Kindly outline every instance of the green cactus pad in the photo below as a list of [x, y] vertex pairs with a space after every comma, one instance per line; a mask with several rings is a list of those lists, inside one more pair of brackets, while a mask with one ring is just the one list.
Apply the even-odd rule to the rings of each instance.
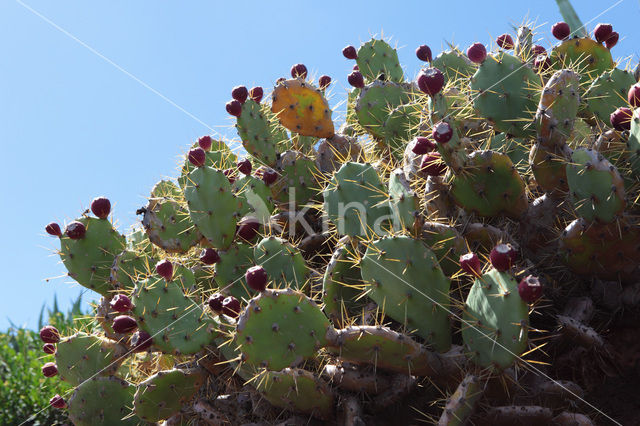
[[412, 229], [414, 224], [418, 217], [420, 212], [420, 203], [417, 194], [411, 189], [409, 181], [406, 178], [403, 169], [397, 169], [390, 174], [389, 183], [390, 207], [394, 216], [394, 229], [398, 230], [403, 229]]
[[359, 124], [368, 132], [375, 137], [385, 139], [385, 133], [384, 124], [389, 116], [390, 112], [401, 105], [408, 104], [411, 100], [414, 90], [413, 85], [389, 82], [375, 81], [361, 90], [355, 109], [356, 116]]
[[442, 52], [431, 62], [431, 66], [439, 69], [445, 75], [445, 84], [450, 81], [454, 81], [462, 79], [466, 80], [475, 73], [476, 67], [464, 54], [457, 49], [453, 49]]
[[572, 202], [578, 215], [589, 221], [595, 220], [608, 223], [621, 216], [625, 206], [625, 193], [623, 180], [615, 167], [609, 161], [596, 151], [591, 149], [579, 148], [572, 153], [570, 162], [566, 166], [567, 178]]
[[451, 183], [451, 196], [456, 204], [467, 211], [486, 217], [491, 217], [501, 214], [517, 218], [527, 210], [527, 201], [524, 182], [513, 165], [508, 156], [491, 151], [475, 151], [469, 155], [469, 161], [463, 172], [454, 176]]
[[184, 198], [179, 188], [171, 181], [164, 180], [157, 183], [152, 190], [149, 202], [144, 211], [142, 223], [151, 242], [167, 252], [172, 253], [185, 253], [192, 247], [198, 243], [202, 236], [195, 226], [191, 219], [188, 211], [184, 205]]
[[627, 147], [628, 153], [627, 160], [635, 178], [640, 177], [640, 117], [637, 108], [633, 113], [633, 117], [631, 121], [630, 133], [628, 138]]
[[331, 221], [336, 227], [340, 235], [365, 236], [385, 233], [390, 225], [391, 212], [388, 205], [388, 199], [386, 190], [383, 186], [375, 169], [369, 164], [347, 162], [335, 173], [323, 193], [324, 199], [324, 210]]
[[413, 332], [422, 337], [438, 351], [443, 352], [448, 350], [451, 344], [451, 336], [448, 314], [450, 281], [443, 273], [434, 254], [422, 241], [403, 236], [380, 239], [369, 244], [361, 263], [362, 278], [369, 288], [368, 296], [375, 301], [386, 315], [403, 324], [409, 332]]
[[537, 131], [537, 142], [549, 148], [564, 145], [572, 133], [580, 101], [578, 75], [570, 70], [565, 69], [556, 72], [548, 81], [542, 92], [535, 118]]
[[270, 278], [271, 284], [276, 288], [289, 287], [301, 290], [309, 291], [307, 282], [309, 273], [309, 270], [303, 258], [298, 249], [287, 241], [277, 237], [272, 236], [262, 239], [254, 248], [254, 259], [257, 265], [261, 265], [265, 270]]
[[515, 166], [519, 173], [523, 174], [526, 173], [529, 167], [529, 157], [530, 147], [527, 140], [523, 138], [517, 138], [509, 137], [504, 133], [500, 133], [490, 138], [488, 146], [488, 149], [494, 151], [507, 155]]
[[278, 163], [280, 171], [281, 177], [276, 183], [272, 185], [272, 190], [277, 194], [276, 197], [282, 209], [289, 210], [293, 208], [297, 209], [317, 196], [321, 186], [318, 180], [320, 173], [314, 161], [300, 153], [295, 151], [288, 151], [283, 153]]
[[474, 414], [476, 404], [483, 395], [484, 391], [480, 378], [472, 374], [467, 374], [451, 396], [447, 400], [442, 416], [440, 417], [438, 425], [457, 426], [464, 426], [469, 418]]
[[[209, 151], [206, 151], [206, 156], [205, 165], [220, 170], [231, 168], [236, 166], [237, 156], [223, 141], [214, 139], [212, 137], [212, 145]], [[186, 184], [188, 174], [196, 168], [189, 160], [186, 154], [184, 160], [181, 170], [181, 174], [178, 178], [178, 182], [181, 188], [184, 188]], [[201, 146], [196, 142], [191, 148], [193, 149]]]
[[238, 212], [238, 217], [246, 216], [248, 214], [252, 214], [262, 223], [267, 223], [268, 219], [275, 209], [271, 189], [267, 187], [263, 180], [251, 175], [245, 175], [236, 178], [232, 185], [232, 190], [241, 206]]
[[174, 274], [175, 279], [168, 283], [162, 278], [154, 276], [140, 282], [136, 286], [132, 300], [135, 307], [133, 311], [139, 327], [151, 335], [153, 339], [153, 345], [164, 352], [178, 355], [195, 353], [212, 342], [218, 333], [215, 329], [215, 322], [203, 310], [201, 304], [191, 299], [185, 292], [195, 284], [195, 280], [192, 274], [183, 273], [179, 275]]
[[636, 81], [632, 73], [616, 68], [612, 70], [607, 71], [594, 79], [591, 85], [584, 94], [587, 110], [605, 123], [609, 125], [610, 115], [619, 107], [627, 106], [627, 93], [629, 89]]
[[184, 192], [191, 218], [200, 232], [214, 248], [226, 249], [230, 246], [235, 236], [237, 215], [241, 205], [232, 192], [228, 178], [222, 172], [204, 165], [194, 170], [189, 174], [187, 183]]
[[528, 306], [520, 297], [518, 291], [518, 282], [507, 272], [501, 272], [493, 269], [476, 279], [466, 300], [463, 314], [462, 337], [472, 361], [481, 367], [494, 367], [499, 370], [509, 368], [527, 348], [528, 318]]
[[62, 339], [57, 345], [57, 350], [55, 356], [56, 362], [61, 379], [72, 385], [76, 386], [95, 375], [105, 376], [114, 374], [126, 356], [126, 348], [114, 341], [82, 332], [79, 332], [71, 336]]
[[272, 167], [276, 165], [276, 148], [279, 143], [288, 139], [286, 130], [278, 123], [277, 119], [270, 109], [269, 105], [258, 104], [253, 99], [248, 99], [243, 103], [241, 115], [237, 119], [236, 127], [244, 147], [248, 153], [265, 165]]
[[276, 371], [300, 364], [303, 360], [315, 357], [319, 349], [327, 344], [327, 335], [334, 331], [327, 318], [313, 301], [303, 294], [289, 289], [283, 290], [267, 290], [251, 300], [238, 319], [236, 331], [243, 362], [258, 367], [262, 367]]
[[605, 47], [601, 44], [587, 37], [588, 38], [576, 38], [565, 41], [551, 51], [550, 58], [555, 69], [571, 69], [580, 74], [580, 84], [585, 88], [589, 86], [593, 80], [607, 71], [613, 68], [614, 64], [610, 50]]
[[135, 387], [120, 378], [114, 377], [96, 377], [83, 383], [77, 387], [69, 401], [68, 416], [75, 426], [89, 426], [138, 425], [141, 420], [134, 416], [132, 410]]
[[531, 49], [533, 45], [533, 32], [527, 25], [523, 25], [518, 27], [514, 50], [519, 57], [524, 61], [530, 61], [533, 59], [531, 53]]
[[361, 294], [363, 286], [361, 276], [360, 267], [356, 257], [358, 248], [353, 246], [358, 241], [352, 241], [351, 237], [343, 237], [339, 243], [326, 267], [323, 279], [323, 286], [322, 299], [324, 306], [324, 311], [334, 324], [343, 324], [343, 320], [350, 317], [351, 315], [358, 314], [358, 310], [363, 303], [359, 303], [358, 299]]
[[127, 250], [136, 251], [142, 254], [149, 256], [153, 256], [153, 245], [142, 227], [138, 226], [134, 226], [129, 234], [126, 235], [126, 246]]
[[141, 419], [147, 422], [157, 422], [164, 420], [181, 411], [182, 407], [192, 399], [204, 382], [205, 376], [201, 370], [186, 370], [174, 369], [166, 371], [160, 371], [139, 384], [136, 391], [134, 401], [134, 412]]
[[377, 39], [372, 39], [365, 43], [358, 49], [356, 61], [360, 71], [367, 82], [377, 80], [381, 74], [384, 74], [384, 79], [396, 82], [402, 82], [404, 78], [403, 71], [398, 58], [397, 51], [383, 40]]
[[113, 289], [110, 280], [110, 271], [115, 258], [125, 247], [125, 238], [112, 225], [108, 220], [89, 217], [83, 217], [77, 220], [85, 225], [86, 233], [83, 238], [75, 240], [71, 239], [65, 235], [60, 238], [61, 249], [59, 253], [60, 257], [68, 271], [70, 277], [77, 281], [81, 285], [97, 292], [104, 296], [108, 295]]
[[525, 64], [517, 57], [504, 53], [499, 53], [494, 56], [490, 54], [480, 66], [471, 79], [471, 88], [474, 94], [473, 101], [474, 107], [480, 115], [494, 124], [494, 128], [517, 137], [529, 136], [533, 129], [530, 125], [536, 109], [536, 104], [534, 98], [534, 88], [540, 84], [539, 78], [529, 66]]
[[421, 240], [427, 244], [435, 254], [442, 269], [446, 275], [452, 275], [459, 270], [459, 257], [466, 252], [465, 240], [459, 234], [455, 227], [450, 225], [434, 222], [425, 222], [422, 228]]
[[531, 148], [529, 156], [529, 163], [537, 184], [539, 185], [541, 189], [548, 193], [562, 193], [568, 190], [566, 170], [566, 166], [567, 162], [566, 157], [570, 155], [570, 151], [566, 145], [561, 147], [555, 146], [549, 148], [536, 142]]
[[256, 378], [257, 383], [256, 388], [264, 397], [268, 401], [274, 406], [296, 412], [307, 414], [327, 421], [333, 417], [334, 394], [328, 384], [308, 371], [300, 369], [291, 369], [287, 368], [279, 372], [271, 371], [266, 371]]
[[398, 158], [402, 158], [405, 146], [411, 139], [420, 133], [420, 126], [422, 108], [420, 104], [414, 103], [402, 105], [396, 107], [390, 111], [386, 119], [382, 124], [381, 130], [385, 144], [391, 148], [391, 152]]
[[151, 274], [154, 269], [156, 261], [152, 258], [144, 254], [130, 250], [123, 250], [114, 260], [110, 274], [110, 278], [113, 288], [120, 291], [123, 290], [126, 292], [133, 290], [135, 284], [138, 280]]
[[252, 297], [251, 290], [246, 287], [243, 277], [247, 269], [253, 266], [254, 251], [250, 245], [241, 243], [236, 243], [224, 251], [218, 251], [221, 260], [215, 264], [215, 280], [221, 292], [232, 295], [239, 300], [248, 299]]

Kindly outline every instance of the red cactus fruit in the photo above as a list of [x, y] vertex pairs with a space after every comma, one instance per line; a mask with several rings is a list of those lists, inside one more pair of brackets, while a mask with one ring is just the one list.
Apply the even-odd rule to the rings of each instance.
[[546, 54], [537, 55], [534, 61], [534, 69], [539, 73], [545, 71], [551, 67], [551, 62], [547, 55]]
[[130, 340], [130, 345], [135, 352], [140, 352], [145, 351], [151, 346], [152, 342], [152, 338], [150, 334], [141, 330], [137, 330], [132, 336]]
[[222, 305], [222, 313], [232, 318], [236, 318], [240, 312], [240, 302], [236, 298], [232, 296], [228, 296], [223, 300]]
[[459, 257], [459, 261], [461, 269], [465, 272], [471, 275], [479, 277], [482, 273], [482, 267], [479, 258], [474, 252], [470, 252]]
[[357, 52], [354, 46], [350, 45], [343, 48], [342, 53], [345, 58], [353, 60], [357, 59]]
[[198, 144], [203, 150], [208, 151], [211, 149], [213, 140], [212, 140], [211, 136], [207, 135], [203, 136], [198, 139]]
[[56, 364], [53, 362], [49, 362], [44, 364], [42, 368], [42, 372], [45, 377], [53, 377], [57, 375], [58, 374], [58, 370]]
[[422, 155], [432, 151], [436, 148], [435, 144], [430, 140], [426, 137], [416, 137], [415, 143], [412, 149], [412, 152], [417, 155]]
[[214, 293], [216, 294], [211, 295], [208, 300], [208, 304], [211, 310], [219, 314], [223, 312], [223, 302], [225, 298], [224, 294], [218, 293]]
[[173, 274], [173, 269], [174, 269], [172, 264], [169, 260], [165, 259], [158, 262], [155, 267], [157, 273], [167, 281], [171, 281]]
[[330, 76], [326, 75], [322, 75], [318, 80], [319, 86], [321, 89], [325, 89], [330, 85], [332, 80]]
[[138, 326], [136, 321], [133, 317], [126, 315], [119, 315], [114, 318], [112, 325], [113, 330], [117, 333], [125, 333], [127, 334], [133, 332]]
[[303, 78], [303, 79], [307, 77], [307, 67], [303, 64], [298, 63], [298, 64], [293, 65], [290, 71], [292, 77], [295, 78], [299, 78], [297, 77]]
[[433, 127], [432, 136], [437, 143], [445, 144], [450, 141], [453, 135], [453, 128], [446, 122], [443, 121], [438, 123]]
[[524, 302], [529, 303], [533, 303], [541, 297], [543, 293], [543, 288], [538, 278], [532, 275], [528, 275], [519, 282], [518, 287], [518, 291], [520, 296]]
[[92, 202], [90, 208], [94, 215], [101, 219], [106, 219], [111, 211], [111, 205], [110, 200], [105, 197], [96, 197]]
[[474, 43], [468, 48], [466, 53], [468, 57], [472, 62], [480, 64], [486, 59], [487, 53], [485, 46], [481, 43]]
[[245, 275], [245, 279], [247, 284], [251, 289], [261, 292], [265, 290], [267, 285], [268, 280], [268, 276], [266, 272], [262, 266], [257, 265], [250, 268], [246, 271]]
[[628, 101], [633, 107], [637, 107], [640, 106], [640, 83], [639, 83], [632, 85], [628, 92]]
[[490, 255], [490, 261], [494, 268], [500, 271], [506, 271], [510, 269], [517, 259], [518, 255], [517, 251], [511, 244], [507, 243], [502, 243], [497, 245], [491, 250]]
[[610, 24], [600, 23], [595, 27], [594, 32], [594, 36], [596, 40], [600, 43], [602, 43], [606, 41], [611, 35], [613, 31], [612, 25]]
[[53, 354], [56, 352], [56, 348], [55, 344], [51, 343], [45, 343], [43, 346], [43, 352], [45, 352], [47, 354]]
[[202, 250], [199, 258], [201, 262], [208, 265], [212, 265], [217, 263], [220, 261], [220, 257], [216, 249], [210, 248], [206, 248]]
[[443, 174], [446, 169], [446, 165], [441, 159], [440, 153], [436, 152], [432, 152], [425, 155], [421, 162], [420, 171], [425, 174], [429, 176], [439, 176]]
[[432, 52], [428, 45], [422, 45], [417, 48], [415, 52], [418, 59], [422, 61], [429, 62], [433, 61], [432, 60]]
[[116, 294], [110, 302], [110, 306], [114, 311], [122, 313], [122, 312], [126, 312], [130, 311], [134, 307], [129, 297], [123, 294]]
[[249, 159], [245, 159], [237, 163], [237, 167], [238, 171], [245, 175], [250, 175], [252, 170], [252, 165], [250, 160]]
[[564, 22], [558, 22], [553, 25], [551, 30], [554, 37], [559, 40], [564, 40], [569, 37], [569, 35], [572, 33], [568, 24]]
[[616, 32], [614, 30], [606, 40], [605, 43], [606, 48], [609, 49], [613, 48], [617, 43], [619, 39], [619, 34]]
[[248, 96], [248, 91], [246, 87], [241, 85], [242, 86], [237, 86], [233, 88], [231, 94], [233, 99], [236, 100], [241, 103], [241, 104], [245, 102]]
[[233, 116], [238, 117], [241, 115], [242, 109], [242, 104], [238, 101], [234, 99], [234, 100], [229, 101], [225, 106], [226, 110], [229, 114]]
[[355, 64], [352, 69], [352, 71], [359, 71], [359, 66], [356, 64]]
[[531, 49], [531, 53], [535, 56], [541, 55], [546, 53], [546, 49], [543, 46], [539, 45], [534, 45]]
[[277, 180], [278, 176], [277, 172], [274, 170], [269, 168], [263, 172], [262, 179], [267, 186], [268, 186], [272, 184]]
[[51, 398], [49, 402], [52, 407], [55, 408], [60, 409], [64, 409], [68, 406], [67, 405], [66, 401], [58, 394], [57, 394]]
[[52, 222], [47, 225], [46, 224], [45, 230], [49, 235], [61, 237], [62, 235], [61, 229], [59, 225], [60, 224], [54, 223], [56, 222]]
[[261, 100], [263, 96], [263, 88], [259, 86], [257, 86], [250, 89], [249, 94], [250, 98], [256, 102], [256, 103], [260, 103]]
[[56, 327], [50, 325], [46, 325], [41, 329], [39, 333], [41, 340], [45, 343], [56, 343], [60, 341], [60, 334]]
[[84, 238], [86, 232], [86, 228], [84, 224], [78, 221], [74, 221], [69, 223], [65, 229], [65, 233], [70, 239], [77, 240]]
[[252, 217], [246, 217], [241, 219], [238, 223], [236, 233], [240, 239], [250, 242], [257, 236], [260, 228], [260, 222], [256, 219]]
[[362, 75], [358, 70], [354, 71], [348, 75], [348, 81], [351, 86], [358, 88], [363, 88], [364, 86], [364, 79]]
[[191, 164], [197, 167], [201, 167], [205, 165], [206, 159], [206, 154], [204, 150], [202, 148], [198, 147], [198, 148], [191, 149], [188, 153], [188, 158]]
[[633, 113], [631, 109], [626, 107], [620, 107], [610, 115], [610, 120], [611, 124], [615, 129], [619, 131], [630, 130], [631, 122], [632, 117]]
[[506, 33], [501, 35], [500, 34], [496, 40], [497, 45], [502, 48], [508, 50], [512, 49], [514, 48], [514, 44], [513, 39], [510, 34]]
[[431, 96], [434, 96], [439, 93], [444, 85], [444, 76], [439, 69], [434, 67], [432, 67], [421, 70], [417, 78], [417, 83], [420, 90], [425, 93]]

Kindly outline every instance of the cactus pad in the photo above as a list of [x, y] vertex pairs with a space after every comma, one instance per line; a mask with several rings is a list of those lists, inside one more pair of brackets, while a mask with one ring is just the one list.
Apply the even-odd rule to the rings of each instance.
[[[223, 141], [214, 139], [212, 137], [212, 145], [210, 150], [206, 151], [206, 156], [205, 165], [213, 168], [222, 170], [235, 167], [237, 160], [237, 156]], [[187, 179], [188, 174], [196, 168], [189, 160], [188, 155], [185, 155], [184, 161], [178, 181], [180, 187], [184, 189]], [[196, 142], [191, 148], [198, 148], [200, 145]]]
[[593, 82], [584, 94], [587, 110], [605, 123], [609, 124], [610, 120], [610, 115], [619, 107], [626, 106], [627, 97], [627, 93], [629, 89], [636, 81], [632, 73], [617, 68], [603, 73], [593, 80]]
[[420, 211], [419, 199], [415, 192], [411, 189], [410, 185], [406, 178], [402, 169], [397, 169], [390, 174], [389, 183], [390, 207], [394, 216], [394, 229], [398, 230], [403, 229], [412, 229], [415, 221], [418, 219]]
[[276, 148], [278, 144], [288, 139], [287, 133], [283, 127], [279, 125], [275, 116], [270, 110], [268, 106], [256, 103], [253, 99], [247, 99], [243, 105], [241, 114], [237, 119], [236, 127], [244, 147], [248, 153], [265, 165], [272, 167], [276, 164]]
[[385, 130], [383, 126], [388, 118], [391, 111], [401, 105], [408, 104], [411, 100], [414, 89], [413, 85], [389, 82], [375, 81], [362, 89], [359, 96], [355, 107], [355, 111], [358, 122], [361, 126], [374, 136], [380, 138], [385, 138]]
[[303, 258], [298, 249], [287, 241], [280, 238], [271, 236], [263, 239], [254, 247], [254, 257], [256, 264], [261, 265], [265, 270], [276, 288], [285, 287], [290, 287], [302, 290], [309, 291], [307, 282], [309, 271]]
[[566, 69], [557, 72], [551, 77], [543, 89], [536, 114], [537, 136], [537, 142], [547, 147], [562, 146], [572, 133], [580, 101], [578, 75], [572, 71]]
[[133, 402], [135, 387], [120, 378], [114, 377], [96, 377], [81, 384], [74, 392], [69, 401], [69, 407], [68, 416], [75, 426], [90, 426], [135, 425], [139, 424], [139, 419], [132, 415], [131, 409]]
[[462, 79], [467, 79], [474, 74], [476, 67], [464, 54], [457, 49], [454, 49], [442, 52], [431, 62], [431, 66], [439, 69], [445, 75], [445, 84], [450, 81], [454, 81]]
[[580, 74], [580, 84], [588, 86], [595, 78], [614, 67], [614, 63], [610, 51], [601, 44], [589, 38], [575, 38], [565, 41], [553, 49], [550, 55], [554, 68], [559, 69], [571, 69]]
[[123, 290], [126, 292], [132, 291], [139, 278], [145, 277], [152, 273], [155, 262], [151, 257], [131, 250], [123, 250], [114, 260], [110, 274], [110, 278], [112, 285], [115, 290]]
[[281, 178], [272, 186], [272, 190], [277, 193], [276, 197], [282, 209], [290, 210], [302, 206], [317, 195], [321, 185], [318, 181], [319, 172], [314, 161], [300, 153], [295, 151], [288, 151], [283, 153], [278, 163], [281, 170]]
[[236, 243], [224, 251], [219, 251], [220, 261], [215, 264], [215, 280], [221, 291], [225, 294], [231, 294], [239, 300], [251, 298], [250, 291], [246, 288], [243, 277], [247, 269], [253, 265], [253, 250], [250, 245], [241, 243]]
[[335, 324], [342, 324], [343, 320], [357, 313], [358, 304], [357, 300], [360, 295], [363, 286], [361, 277], [360, 268], [356, 258], [358, 248], [353, 246], [357, 241], [352, 241], [350, 237], [344, 237], [339, 243], [330, 260], [327, 265], [323, 279], [323, 285], [322, 300], [324, 304], [324, 311]]
[[384, 79], [396, 82], [402, 82], [404, 78], [403, 71], [398, 59], [397, 51], [383, 40], [377, 39], [372, 39], [362, 45], [358, 50], [358, 56], [356, 61], [360, 71], [368, 83], [379, 78], [381, 74], [384, 74]]

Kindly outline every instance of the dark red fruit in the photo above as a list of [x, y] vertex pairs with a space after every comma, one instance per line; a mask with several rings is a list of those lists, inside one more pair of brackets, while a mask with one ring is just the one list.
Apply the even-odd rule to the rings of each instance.
[[502, 48], [508, 50], [513, 49], [514, 47], [514, 43], [512, 38], [510, 34], [505, 33], [505, 34], [500, 35], [496, 40], [497, 45]]
[[318, 80], [319, 86], [321, 89], [325, 89], [330, 85], [332, 80], [330, 76], [326, 75], [322, 75]]
[[232, 90], [231, 94], [233, 99], [239, 101], [237, 102], [243, 103], [245, 102], [248, 96], [248, 91], [246, 87], [244, 86], [237, 86], [232, 89]]
[[263, 96], [263, 88], [259, 86], [255, 86], [257, 87], [253, 87], [249, 92], [249, 95], [253, 101], [254, 100], [256, 103], [260, 103], [260, 102]]
[[266, 272], [263, 267], [258, 265], [259, 266], [254, 266], [248, 269], [245, 274], [245, 278], [247, 285], [252, 289], [261, 292], [265, 290], [268, 282], [268, 277]]
[[271, 169], [266, 169], [263, 173], [262, 179], [267, 186], [271, 185], [273, 183], [277, 180], [278, 176], [277, 172], [275, 170]]
[[543, 293], [543, 288], [538, 278], [534, 276], [530, 275], [522, 279], [518, 285], [518, 291], [520, 296], [524, 302], [529, 303], [533, 303], [541, 297]]
[[206, 135], [201, 137], [198, 140], [198, 144], [203, 150], [208, 151], [211, 149], [213, 140], [210, 136]]
[[470, 252], [459, 257], [459, 261], [461, 269], [465, 272], [471, 275], [478, 277], [482, 275], [482, 267], [479, 258], [474, 252]]
[[610, 49], [614, 47], [617, 43], [619, 39], [619, 35], [618, 33], [614, 31], [610, 35], [605, 42], [606, 49]]
[[539, 45], [534, 45], [531, 50], [531, 53], [535, 56], [540, 55], [546, 53], [546, 49], [543, 46]]
[[303, 64], [296, 64], [294, 65], [293, 65], [290, 71], [292, 77], [294, 78], [298, 78], [298, 77], [302, 78], [306, 78], [307, 74], [307, 69], [305, 65]]
[[201, 167], [205, 165], [206, 159], [206, 155], [205, 150], [199, 147], [197, 148], [191, 149], [188, 153], [188, 158], [191, 164], [195, 166], [196, 167]]
[[60, 336], [59, 332], [56, 327], [49, 325], [42, 327], [39, 333], [41, 340], [45, 343], [56, 343], [60, 341]]
[[628, 102], [632, 105], [630, 106], [636, 107], [640, 106], [640, 83], [639, 83], [632, 85], [628, 92]]
[[632, 115], [633, 114], [631, 109], [626, 107], [619, 108], [610, 115], [610, 120], [611, 124], [615, 129], [619, 131], [630, 130]]
[[250, 217], [245, 217], [238, 222], [237, 230], [236, 232], [239, 238], [246, 241], [251, 242], [258, 234], [260, 227], [260, 223], [257, 219]]
[[67, 407], [67, 404], [65, 400], [58, 394], [57, 394], [51, 398], [49, 402], [52, 407], [55, 408], [59, 409], [63, 409]]
[[348, 83], [352, 86], [358, 88], [363, 88], [364, 86], [364, 79], [362, 75], [359, 71], [353, 71], [352, 73], [348, 75]]
[[547, 55], [546, 54], [537, 55], [534, 61], [534, 68], [538, 73], [541, 72], [545, 71], [551, 67], [551, 62]]
[[138, 327], [136, 321], [133, 317], [126, 315], [119, 315], [114, 318], [112, 325], [113, 330], [117, 333], [125, 333], [127, 334], [132, 332]]
[[518, 254], [517, 250], [509, 243], [503, 243], [495, 246], [490, 253], [490, 261], [494, 268], [500, 271], [505, 271], [511, 268], [511, 267], [515, 262], [517, 260]]
[[240, 302], [236, 298], [232, 296], [228, 296], [223, 300], [222, 305], [222, 313], [232, 318], [236, 318], [240, 312]]
[[426, 45], [420, 45], [416, 50], [416, 55], [419, 60], [427, 62], [431, 62], [432, 60], [432, 52], [430, 48]]
[[162, 260], [157, 263], [155, 268], [157, 273], [167, 281], [171, 281], [173, 274], [173, 266], [172, 264], [169, 260], [165, 259], [163, 260]]
[[359, 71], [359, 66], [356, 64], [355, 64], [352, 69], [352, 71]]
[[43, 346], [43, 351], [48, 354], [53, 354], [56, 352], [56, 348], [55, 344], [51, 343], [45, 343]]
[[220, 314], [221, 313], [223, 312], [223, 302], [225, 298], [224, 294], [218, 293], [214, 293], [216, 294], [211, 295], [208, 300], [208, 304], [211, 310]]
[[553, 25], [551, 30], [554, 37], [559, 40], [565, 40], [572, 33], [568, 24], [564, 22], [558, 22]]
[[441, 159], [441, 154], [437, 152], [434, 152], [427, 154], [423, 157], [420, 168], [421, 172], [429, 176], [439, 176], [443, 174], [446, 169], [446, 165]]
[[223, 173], [227, 178], [229, 182], [229, 183], [233, 185], [236, 179], [235, 170], [235, 169], [228, 168], [228, 169], [223, 170]]
[[132, 348], [135, 352], [139, 352], [147, 350], [152, 344], [152, 339], [150, 334], [141, 330], [137, 330], [132, 336], [130, 340], [130, 344]]
[[49, 235], [61, 237], [62, 235], [61, 229], [59, 225], [54, 222], [52, 222], [47, 225], [46, 224], [45, 230]]
[[440, 70], [434, 67], [432, 67], [421, 70], [417, 78], [417, 83], [421, 91], [431, 96], [434, 96], [439, 93], [444, 85], [444, 76]]
[[453, 128], [446, 122], [438, 122], [434, 127], [432, 132], [432, 136], [436, 142], [444, 144], [450, 141], [453, 135]]
[[416, 137], [415, 143], [412, 149], [412, 152], [417, 155], [422, 155], [432, 151], [436, 148], [435, 144], [430, 140], [426, 137]]
[[210, 248], [206, 248], [202, 250], [202, 251], [199, 258], [202, 262], [208, 265], [212, 265], [217, 263], [220, 261], [220, 257], [216, 249]]
[[252, 170], [252, 165], [250, 160], [249, 159], [245, 159], [243, 160], [238, 162], [237, 164], [237, 168], [242, 174], [246, 175], [250, 175]]
[[235, 100], [229, 101], [226, 105], [226, 110], [229, 114], [233, 116], [238, 117], [241, 115], [242, 109], [242, 105], [239, 101], [234, 99]]
[[357, 52], [354, 46], [350, 45], [345, 47], [342, 51], [343, 56], [348, 59], [354, 60], [357, 59]]
[[65, 233], [70, 239], [77, 240], [84, 238], [86, 232], [86, 228], [84, 224], [78, 221], [73, 221], [66, 226]]
[[595, 28], [594, 32], [594, 36], [596, 40], [600, 43], [605, 42], [611, 35], [613, 31], [612, 26], [613, 25], [609, 24], [599, 23]]
[[480, 64], [486, 59], [487, 54], [485, 46], [481, 43], [474, 43], [468, 48], [466, 53], [468, 57], [472, 62]]
[[57, 375], [58, 374], [58, 370], [56, 364], [52, 362], [49, 362], [44, 364], [42, 368], [42, 372], [45, 377], [53, 377]]
[[92, 202], [90, 208], [94, 215], [101, 219], [106, 219], [110, 212], [111, 208], [111, 204], [109, 200], [105, 197], [96, 197]]
[[129, 297], [123, 294], [116, 294], [110, 302], [110, 307], [117, 312], [124, 313], [122, 312], [127, 312], [133, 309], [133, 305]]

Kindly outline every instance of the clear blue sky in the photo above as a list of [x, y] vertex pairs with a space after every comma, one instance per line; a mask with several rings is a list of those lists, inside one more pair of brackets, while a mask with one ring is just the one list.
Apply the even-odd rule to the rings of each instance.
[[[554, 1], [408, 1], [391, 9], [390, 2], [215, 1], [88, 1], [0, 0], [0, 221], [2, 240], [0, 247], [0, 331], [13, 323], [35, 327], [40, 307], [56, 293], [64, 308], [83, 288], [63, 277], [46, 282], [44, 278], [62, 276], [66, 271], [52, 251], [57, 248], [57, 240], [46, 236], [42, 228], [50, 221], [71, 221], [99, 194], [111, 198], [121, 231], [136, 221], [135, 210], [143, 205], [152, 185], [164, 176], [174, 176], [179, 154], [200, 135], [216, 132], [237, 140], [224, 106], [234, 85], [262, 85], [268, 90], [277, 78], [288, 75], [291, 64], [302, 62], [316, 75], [328, 74], [334, 79], [332, 104], [345, 98], [346, 77], [354, 63], [343, 58], [340, 51], [347, 43], [356, 45], [381, 31], [398, 43], [400, 58], [409, 77], [416, 75], [420, 65], [413, 52], [418, 45], [428, 43], [436, 56], [449, 40], [465, 48], [474, 41], [489, 42], [503, 32], [511, 31], [526, 16], [537, 21], [542, 44], [550, 46], [550, 25], [561, 19]], [[597, 22], [611, 22], [622, 38], [613, 51], [616, 58], [631, 57], [634, 66], [638, 59], [640, 8], [637, 0], [625, 0], [588, 26], [591, 31]], [[573, 1], [580, 17], [587, 22], [617, 1]], [[70, 34], [65, 34], [27, 8], [31, 8]], [[119, 69], [94, 52], [98, 52], [123, 69]], [[134, 79], [132, 75], [155, 90], [157, 94]]]

